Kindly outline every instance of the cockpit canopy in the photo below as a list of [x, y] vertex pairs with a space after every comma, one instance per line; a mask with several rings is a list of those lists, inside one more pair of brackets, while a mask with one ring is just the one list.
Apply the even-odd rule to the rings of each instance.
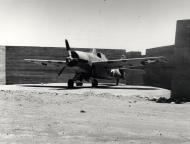
[[97, 55], [99, 58], [103, 58], [102, 57], [101, 53], [97, 53]]
[[95, 54], [98, 55], [96, 56], [102, 59], [100, 60], [106, 61], [107, 60], [106, 56], [102, 53], [98, 52], [100, 53]]

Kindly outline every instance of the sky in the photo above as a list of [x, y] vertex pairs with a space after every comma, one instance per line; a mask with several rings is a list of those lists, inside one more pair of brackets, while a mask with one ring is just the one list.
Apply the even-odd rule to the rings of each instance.
[[145, 49], [174, 44], [175, 39], [176, 21], [183, 19], [190, 19], [190, 8], [189, 10], [190, 0], [0, 0], [0, 45], [38, 46], [42, 46], [65, 47], [64, 39], [68, 39], [71, 47], [94, 48], [108, 48], [125, 49], [128, 51], [140, 51], [145, 52]]

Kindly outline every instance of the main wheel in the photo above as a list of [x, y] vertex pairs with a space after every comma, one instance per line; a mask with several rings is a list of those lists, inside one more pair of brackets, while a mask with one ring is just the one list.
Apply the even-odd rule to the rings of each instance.
[[95, 79], [93, 79], [92, 82], [92, 87], [97, 87], [98, 85], [98, 81]]
[[68, 81], [68, 88], [73, 88], [74, 86], [74, 80], [70, 79]]

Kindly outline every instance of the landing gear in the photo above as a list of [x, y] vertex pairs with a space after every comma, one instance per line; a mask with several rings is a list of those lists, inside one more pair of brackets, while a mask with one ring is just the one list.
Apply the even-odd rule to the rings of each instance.
[[95, 79], [93, 79], [92, 82], [92, 87], [97, 87], [98, 85], [98, 81]]
[[116, 81], [116, 85], [120, 84], [119, 83], [119, 79], [117, 77]]
[[74, 87], [74, 80], [73, 79], [69, 79], [68, 82], [68, 88], [70, 89]]

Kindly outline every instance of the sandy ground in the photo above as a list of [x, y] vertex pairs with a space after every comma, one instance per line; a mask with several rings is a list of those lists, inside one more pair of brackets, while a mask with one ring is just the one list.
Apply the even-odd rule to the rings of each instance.
[[146, 100], [150, 98], [169, 97], [170, 91], [158, 88], [137, 86], [123, 86], [102, 85], [98, 88], [92, 88], [87, 84], [82, 88], [78, 88], [70, 90], [66, 89], [65, 84], [41, 84], [39, 85], [14, 85], [0, 86], [0, 144], [83, 144], [102, 144], [100, 143], [114, 144], [190, 144], [190, 103], [180, 104], [169, 104], [157, 103]]

